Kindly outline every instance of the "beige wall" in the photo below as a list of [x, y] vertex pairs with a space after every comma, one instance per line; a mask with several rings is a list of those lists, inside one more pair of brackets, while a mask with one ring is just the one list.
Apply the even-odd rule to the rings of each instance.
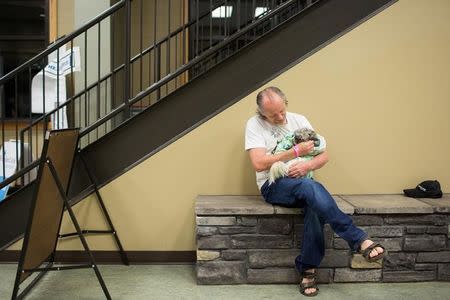
[[[423, 179], [439, 179], [445, 192], [450, 192], [450, 118], [450, 55], [450, 2], [446, 0], [435, 0], [431, 6], [427, 1], [412, 0], [399, 2], [319, 51], [307, 59], [265, 85], [277, 85], [285, 91], [290, 101], [289, 109], [306, 115], [317, 131], [326, 137], [331, 160], [317, 175], [332, 193], [355, 194], [400, 193], [404, 187], [413, 187]], [[246, 120], [254, 114], [255, 91], [234, 105], [104, 187], [101, 191], [126, 250], [195, 250], [194, 200], [198, 194], [257, 194], [254, 175], [243, 147], [243, 132]], [[91, 199], [80, 204], [76, 208], [82, 224], [102, 224]], [[89, 237], [93, 249], [115, 250], [110, 238]], [[62, 243], [58, 249], [79, 249], [79, 243], [75, 241]]]

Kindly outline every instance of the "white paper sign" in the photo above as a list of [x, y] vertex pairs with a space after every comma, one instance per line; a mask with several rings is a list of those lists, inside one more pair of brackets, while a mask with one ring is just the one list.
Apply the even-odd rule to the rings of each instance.
[[[16, 140], [11, 140], [4, 143], [3, 147], [0, 147], [0, 182], [7, 178], [13, 175], [16, 171], [17, 165], [17, 161], [20, 161], [20, 144], [17, 145], [18, 149], [17, 150], [18, 155], [16, 160]], [[8, 185], [0, 190], [0, 202], [5, 199], [10, 185]], [[3, 175], [3, 167], [6, 169]]]
[[[32, 101], [32, 105], [31, 109], [32, 113], [47, 113], [66, 101], [66, 86], [65, 75], [69, 74], [73, 71], [81, 71], [79, 46], [72, 49], [66, 50], [60, 50], [59, 65], [59, 70], [57, 67], [58, 65], [57, 58], [53, 52], [53, 58], [49, 64], [41, 71], [35, 75], [32, 81], [32, 90], [31, 95]], [[56, 113], [52, 114], [52, 129], [62, 129], [68, 127], [66, 108], [65, 106]]]
[[80, 56], [79, 47], [75, 47], [63, 52], [60, 50], [59, 59], [59, 68], [58, 70], [57, 57], [56, 57], [44, 68], [46, 75], [55, 77], [60, 76], [64, 76], [71, 73], [71, 71], [76, 72], [80, 71], [81, 67], [80, 66]]
[[[18, 166], [17, 164], [23, 160], [25, 166], [29, 165], [32, 161], [29, 145], [28, 143], [23, 143], [24, 157], [22, 157], [20, 141], [10, 140], [5, 142], [3, 147], [0, 146], [0, 182], [16, 173]], [[22, 178], [24, 179], [23, 184], [25, 185], [32, 181], [36, 178], [37, 171], [35, 167]], [[8, 191], [10, 185], [0, 189], [0, 202], [5, 198]], [[3, 162], [5, 160], [5, 174], [3, 174]], [[3, 157], [6, 158], [3, 160]]]
[[[17, 145], [17, 154], [18, 152], [17, 158], [20, 162], [21, 154], [20, 143], [17, 143], [16, 140], [11, 140], [4, 143], [3, 147], [0, 147], [0, 176], [4, 176], [6, 179], [16, 173], [17, 164], [16, 157], [16, 143]], [[3, 160], [5, 163], [5, 174], [3, 174]]]

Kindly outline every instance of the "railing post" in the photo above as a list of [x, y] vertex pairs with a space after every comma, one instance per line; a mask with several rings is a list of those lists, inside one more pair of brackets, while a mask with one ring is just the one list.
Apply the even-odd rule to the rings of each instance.
[[124, 75], [125, 79], [124, 92], [124, 102], [126, 106], [125, 115], [126, 119], [130, 117], [130, 110], [129, 103], [131, 92], [130, 90], [131, 82], [130, 61], [131, 53], [131, 0], [126, 0], [125, 3], [125, 46], [124, 69]]
[[[23, 130], [20, 130], [19, 135], [19, 140], [15, 142], [17, 146], [17, 143], [20, 143], [20, 149], [21, 157], [17, 163], [17, 170], [22, 170], [24, 167], [25, 158], [24, 151], [24, 134]], [[20, 179], [20, 185], [24, 186], [24, 177], [23, 175]]]

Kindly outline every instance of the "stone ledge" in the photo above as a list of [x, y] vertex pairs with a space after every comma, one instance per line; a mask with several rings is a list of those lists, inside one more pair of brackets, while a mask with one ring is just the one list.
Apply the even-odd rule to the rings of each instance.
[[198, 195], [195, 207], [196, 215], [271, 215], [275, 213], [274, 207], [263, 200], [261, 196], [242, 196], [220, 195], [216, 196], [202, 195]]
[[417, 200], [413, 198], [409, 198], [402, 195], [343, 195], [339, 196], [354, 206], [355, 214], [422, 214], [433, 213], [434, 211], [432, 206], [426, 203]]
[[338, 206], [344, 213], [349, 214], [351, 215], [355, 213], [355, 208], [347, 201], [340, 196], [333, 195], [333, 197], [336, 202]]
[[[334, 196], [340, 208], [347, 212], [355, 211], [361, 215], [353, 215], [354, 222], [368, 233], [375, 242], [381, 242], [388, 252], [388, 258], [382, 262], [367, 263], [359, 254], [350, 253], [347, 242], [335, 235], [328, 224], [324, 227], [325, 256], [319, 268], [319, 282], [391, 282], [437, 280], [450, 281], [450, 213], [445, 210], [447, 206], [446, 197], [442, 203], [440, 198], [429, 202], [396, 195], [365, 195], [341, 196]], [[289, 283], [298, 282], [299, 278], [294, 266], [301, 247], [304, 227], [300, 209], [284, 208], [268, 204], [259, 196], [199, 196], [196, 205], [196, 212], [202, 215], [196, 215], [197, 235], [197, 266], [196, 271], [198, 284], [214, 284]]]
[[[195, 210], [196, 216], [205, 216], [212, 215], [216, 216], [221, 215], [271, 215], [275, 214], [280, 215], [296, 215], [302, 212], [302, 209], [296, 208], [289, 208], [267, 204], [261, 196], [250, 196], [244, 195], [240, 196], [232, 195], [199, 195], [196, 200]], [[338, 196], [333, 196], [338, 206], [344, 213], [353, 214], [354, 210], [353, 206]]]
[[443, 213], [449, 213], [450, 211], [450, 194], [444, 194], [442, 198], [436, 199], [426, 199], [422, 198], [420, 199], [416, 199], [418, 200], [425, 203], [429, 205], [433, 208], [434, 212]]
[[[427, 214], [435, 212], [442, 213], [450, 213], [450, 194], [446, 194], [440, 199], [418, 199], [410, 198], [397, 194], [386, 194], [384, 195], [333, 195], [338, 207], [347, 214]], [[196, 200], [195, 211], [197, 216], [220, 215], [271, 215], [275, 214], [284, 215], [297, 215], [303, 211], [298, 208], [288, 208], [271, 205], [265, 202], [261, 196], [231, 195], [199, 195]]]

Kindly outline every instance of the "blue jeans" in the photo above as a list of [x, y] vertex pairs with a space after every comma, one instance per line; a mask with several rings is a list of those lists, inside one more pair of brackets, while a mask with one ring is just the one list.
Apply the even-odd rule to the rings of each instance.
[[325, 223], [329, 224], [336, 234], [346, 240], [352, 250], [357, 250], [362, 242], [367, 238], [367, 234], [353, 224], [352, 219], [338, 208], [334, 200], [327, 190], [319, 182], [306, 178], [295, 178], [285, 177], [278, 179], [270, 185], [266, 181], [261, 190], [262, 196], [270, 204], [288, 207], [304, 208], [304, 227], [303, 242], [301, 253], [296, 259], [295, 263], [298, 271], [301, 272], [305, 270], [318, 267], [324, 257], [325, 249], [323, 227]]

